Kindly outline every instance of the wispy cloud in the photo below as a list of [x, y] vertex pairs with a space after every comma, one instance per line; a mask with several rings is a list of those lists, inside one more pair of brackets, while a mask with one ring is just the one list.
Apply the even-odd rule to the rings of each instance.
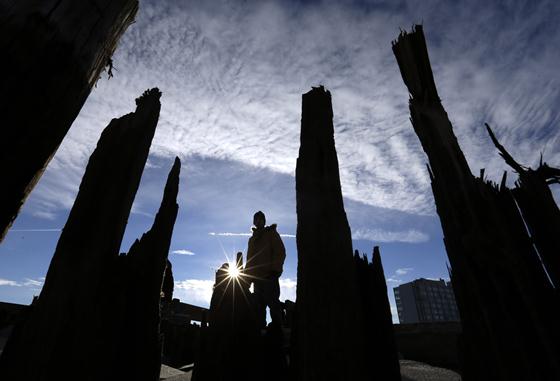
[[223, 236], [227, 237], [229, 236], [233, 237], [238, 236], [250, 236], [253, 234], [247, 233], [241, 233], [223, 232], [218, 232], [220, 233], [213, 232], [209, 232], [208, 235], [213, 236]]
[[29, 287], [35, 289], [39, 289], [43, 286], [45, 278], [43, 277], [37, 279], [25, 278], [21, 281], [17, 281], [0, 278], [0, 286], [24, 287]]
[[401, 277], [410, 273], [415, 270], [413, 269], [415, 268], [408, 267], [406, 268], [399, 268], [395, 270], [393, 274], [386, 279], [387, 284], [388, 283], [392, 283], [396, 285], [402, 283], [403, 283], [403, 279]]
[[[242, 233], [222, 232], [211, 232], [207, 235], [214, 236], [222, 236], [226, 237], [231, 236], [229, 237], [245, 236], [249, 237], [253, 235], [250, 233]], [[281, 233], [279, 235], [282, 237], [293, 238], [297, 237], [296, 236], [292, 234], [285, 234]]]
[[436, 281], [444, 280], [444, 281], [448, 282], [451, 280], [447, 277], [425, 277], [425, 279]]
[[389, 231], [381, 229], [373, 229], [361, 228], [352, 232], [352, 238], [355, 240], [366, 240], [374, 242], [401, 242], [414, 243], [425, 242], [429, 240], [429, 236], [426, 234], [417, 230], [395, 231]]
[[413, 268], [400, 268], [396, 270], [395, 269], [395, 274], [398, 275], [405, 275], [414, 270]]
[[175, 281], [174, 297], [176, 297], [187, 303], [208, 307], [212, 296], [214, 281], [201, 279], [187, 279], [185, 280]]
[[279, 282], [280, 286], [280, 299], [283, 303], [286, 300], [290, 300], [294, 302], [296, 301], [296, 297], [297, 281], [296, 279], [286, 278], [280, 278]]
[[[207, 307], [209, 306], [212, 295], [214, 280], [192, 279], [186, 279], [188, 280], [175, 281], [175, 286], [174, 297], [178, 297], [184, 302]], [[280, 300], [283, 301], [287, 300], [296, 301], [296, 294], [297, 280], [289, 278], [282, 278], [279, 280], [280, 288]]]
[[44, 283], [45, 278], [34, 279], [26, 278], [25, 277], [23, 284], [22, 283], [23, 286], [36, 287], [42, 287]]
[[11, 280], [0, 278], [0, 286], [20, 286], [22, 285], [18, 282]]
[[172, 251], [173, 254], [183, 255], [187, 255], [191, 256], [195, 255], [195, 253], [189, 250], [185, 249], [180, 249]]

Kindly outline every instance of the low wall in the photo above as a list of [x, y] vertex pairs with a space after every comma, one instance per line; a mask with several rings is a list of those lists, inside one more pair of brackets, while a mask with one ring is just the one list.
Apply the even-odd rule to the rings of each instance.
[[4, 302], [0, 302], [0, 329], [10, 326], [16, 323], [17, 320], [20, 315], [28, 306], [24, 305], [17, 304]]
[[397, 346], [400, 356], [404, 359], [422, 362], [439, 367], [456, 370], [460, 370], [459, 353], [458, 345], [461, 332], [461, 324], [457, 322], [443, 322], [441, 323], [394, 324], [394, 329]]

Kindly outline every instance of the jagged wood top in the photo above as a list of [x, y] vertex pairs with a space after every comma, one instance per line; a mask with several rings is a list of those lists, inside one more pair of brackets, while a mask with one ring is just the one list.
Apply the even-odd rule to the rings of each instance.
[[414, 25], [411, 32], [401, 31], [397, 39], [392, 42], [392, 48], [397, 60], [401, 74], [412, 98], [417, 99], [435, 101], [440, 101], [437, 91], [431, 67], [422, 25]]
[[541, 156], [539, 167], [535, 170], [523, 165], [519, 164], [498, 140], [489, 125], [485, 123], [487, 131], [493, 143], [506, 163], [512, 168], [521, 176], [526, 174], [531, 171], [537, 173], [547, 184], [560, 183], [560, 168], [551, 167], [545, 162], [543, 162], [542, 155]]

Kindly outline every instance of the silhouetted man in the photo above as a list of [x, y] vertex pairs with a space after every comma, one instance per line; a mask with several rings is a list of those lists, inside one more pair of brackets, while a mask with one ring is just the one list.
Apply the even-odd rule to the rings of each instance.
[[273, 324], [280, 326], [282, 323], [282, 308], [279, 299], [280, 292], [279, 279], [283, 270], [283, 264], [286, 256], [285, 249], [279, 234], [276, 230], [276, 223], [265, 227], [266, 219], [263, 211], [258, 211], [253, 218], [253, 233], [248, 243], [247, 260], [244, 273], [248, 276], [249, 282], [253, 282], [257, 317], [257, 320], [261, 327], [266, 327], [266, 307], [270, 307], [270, 313]]

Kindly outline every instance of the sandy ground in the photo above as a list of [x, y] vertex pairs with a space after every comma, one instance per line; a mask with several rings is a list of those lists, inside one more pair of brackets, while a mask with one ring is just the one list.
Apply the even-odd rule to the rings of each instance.
[[162, 364], [160, 375], [160, 380], [173, 381], [191, 381], [192, 371], [186, 372], [181, 371]]
[[[461, 381], [460, 375], [450, 370], [430, 366], [426, 364], [408, 360], [400, 360], [402, 381]], [[191, 371], [185, 373], [170, 367], [162, 365], [162, 371], [160, 376], [160, 380], [173, 381], [190, 381], [192, 373]]]
[[400, 360], [402, 381], [461, 381], [461, 376], [457, 373], [447, 369], [434, 367], [423, 363], [407, 360]]

